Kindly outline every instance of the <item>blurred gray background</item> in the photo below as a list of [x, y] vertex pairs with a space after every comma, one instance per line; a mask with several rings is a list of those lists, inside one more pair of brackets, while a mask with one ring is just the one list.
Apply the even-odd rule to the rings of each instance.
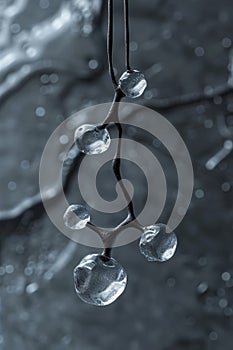
[[[111, 101], [113, 94], [107, 70], [105, 37], [107, 1], [91, 0], [33, 0], [0, 0], [0, 213], [1, 224], [0, 289], [0, 349], [7, 350], [75, 349], [88, 350], [122, 349], [137, 350], [152, 348], [158, 350], [231, 350], [233, 341], [233, 269], [232, 236], [233, 232], [232, 193], [233, 78], [233, 4], [228, 0], [205, 0], [175, 1], [165, 0], [130, 1], [131, 27], [131, 42], [130, 47], [132, 66], [144, 72], [148, 81], [148, 89], [138, 103], [154, 108], [170, 120], [184, 138], [192, 158], [195, 175], [195, 187], [189, 212], [177, 230], [179, 245], [175, 257], [165, 264], [149, 264], [139, 253], [138, 242], [114, 250], [114, 256], [125, 268], [129, 277], [126, 292], [113, 304], [101, 309], [82, 303], [76, 295], [73, 286], [72, 271], [83, 256], [96, 250], [73, 243], [60, 234], [49, 220], [40, 202], [38, 183], [38, 173], [40, 158], [48, 137], [59, 123], [74, 112], [91, 105]], [[115, 65], [120, 75], [123, 68], [123, 29], [122, 0], [115, 3]], [[167, 168], [166, 174], [170, 183], [170, 198], [177, 185], [160, 144], [155, 144], [156, 151]], [[73, 180], [68, 167], [65, 176], [69, 183], [68, 196], [74, 202]], [[164, 216], [168, 215], [171, 205], [168, 201]]]

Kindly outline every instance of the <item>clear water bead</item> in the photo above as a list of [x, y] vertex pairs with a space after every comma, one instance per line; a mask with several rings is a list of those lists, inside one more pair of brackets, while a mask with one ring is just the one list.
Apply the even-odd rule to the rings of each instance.
[[144, 92], [147, 86], [147, 82], [144, 75], [140, 72], [137, 70], [130, 70], [132, 71], [128, 71], [124, 72], [120, 78], [119, 82], [119, 86], [120, 88], [127, 97], [134, 98], [140, 97]]
[[107, 257], [102, 255], [96, 254], [91, 254], [82, 259], [80, 263], [74, 270], [74, 278], [75, 288], [78, 295], [83, 301], [89, 304], [100, 306], [104, 306], [108, 305], [112, 303], [122, 294], [125, 289], [127, 282], [127, 276], [123, 268], [115, 259]]
[[63, 217], [65, 226], [69, 227], [71, 229], [76, 230], [83, 229], [87, 224], [90, 220], [90, 215], [85, 207], [81, 205], [70, 205], [65, 212]]
[[175, 232], [166, 232], [166, 225], [162, 224], [158, 224], [150, 226], [145, 228], [143, 233], [141, 237], [140, 243], [139, 245], [141, 253], [145, 256], [148, 261], [156, 261], [163, 262], [168, 260], [174, 255], [177, 245], [177, 238]]
[[86, 124], [81, 126], [76, 130], [74, 140], [80, 151], [86, 154], [100, 154], [108, 150], [111, 141], [110, 136], [107, 130], [108, 129], [98, 127], [98, 126]]

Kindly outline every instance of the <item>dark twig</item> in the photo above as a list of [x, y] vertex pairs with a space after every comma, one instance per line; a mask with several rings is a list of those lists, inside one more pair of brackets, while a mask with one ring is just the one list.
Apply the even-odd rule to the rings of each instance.
[[113, 0], [108, 0], [108, 22], [107, 41], [107, 53], [108, 59], [109, 73], [115, 90], [116, 90], [118, 86], [115, 75], [114, 71], [113, 62]]
[[131, 70], [129, 60], [129, 51], [130, 53], [129, 46], [129, 10], [129, 5], [128, 0], [124, 0], [124, 26], [125, 44], [125, 66], [127, 71]]

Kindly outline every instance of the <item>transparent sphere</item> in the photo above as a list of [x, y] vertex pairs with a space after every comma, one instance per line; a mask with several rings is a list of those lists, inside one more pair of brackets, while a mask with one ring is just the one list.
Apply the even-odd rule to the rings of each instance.
[[107, 130], [94, 125], [85, 124], [77, 128], [75, 132], [74, 140], [76, 144], [80, 151], [86, 154], [99, 154], [104, 152], [108, 150], [111, 141], [110, 136]]
[[126, 286], [127, 282], [127, 276], [124, 270], [120, 264], [113, 258], [109, 258], [105, 256], [97, 254], [91, 254], [82, 259], [80, 263], [74, 270], [74, 278], [75, 288], [78, 295], [84, 302], [94, 305], [99, 306], [103, 306], [108, 305], [114, 302], [123, 292]]
[[177, 238], [175, 232], [169, 232], [171, 233], [166, 232], [166, 225], [162, 224], [157, 224], [155, 225], [149, 226], [145, 228], [143, 233], [141, 237], [139, 245], [141, 253], [145, 256], [148, 261], [156, 261], [163, 262], [168, 260], [174, 255], [177, 245]]
[[134, 98], [140, 97], [144, 92], [147, 86], [147, 82], [144, 75], [140, 72], [137, 70], [130, 70], [132, 71], [128, 71], [124, 72], [120, 78], [119, 82], [119, 86], [120, 88], [127, 97]]
[[65, 226], [69, 227], [70, 229], [77, 230], [84, 228], [90, 220], [90, 215], [85, 207], [81, 205], [70, 205], [65, 212], [63, 217]]

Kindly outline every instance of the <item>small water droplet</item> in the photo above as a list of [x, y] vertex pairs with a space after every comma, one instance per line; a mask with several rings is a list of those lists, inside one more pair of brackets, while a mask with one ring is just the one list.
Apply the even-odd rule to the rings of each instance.
[[204, 56], [205, 52], [204, 48], [199, 46], [195, 48], [195, 53], [197, 57], [201, 57]]
[[81, 126], [76, 130], [74, 140], [76, 144], [80, 151], [86, 154], [100, 154], [108, 150], [109, 147], [111, 142], [110, 136], [107, 130], [107, 129], [100, 128], [97, 126], [86, 124]]
[[218, 339], [218, 335], [215, 331], [211, 331], [213, 332], [210, 332], [209, 337], [210, 340], [212, 341], [216, 341]]
[[208, 285], [207, 282], [201, 282], [197, 287], [197, 291], [199, 295], [200, 293], [200, 295], [206, 293], [208, 289]]
[[64, 214], [63, 219], [64, 217], [64, 224], [71, 229], [76, 230], [83, 229], [87, 224], [90, 220], [90, 215], [85, 207], [81, 205], [70, 205]]
[[163, 262], [168, 260], [174, 255], [177, 245], [177, 238], [174, 232], [166, 232], [166, 225], [162, 224], [157, 224], [145, 228], [143, 233], [141, 237], [140, 243], [139, 245], [141, 253], [145, 256], [148, 261], [156, 261]]
[[128, 71], [124, 72], [120, 78], [119, 82], [119, 86], [122, 91], [127, 97], [134, 98], [140, 97], [144, 92], [147, 86], [147, 82], [144, 75], [140, 72], [136, 70], [130, 70], [132, 71]]
[[8, 189], [11, 191], [15, 191], [17, 187], [16, 183], [14, 181], [10, 181], [8, 184]]
[[230, 38], [226, 37], [222, 39], [222, 46], [225, 48], [230, 48], [232, 44], [232, 42]]
[[227, 299], [223, 298], [222, 297], [219, 301], [219, 307], [223, 309], [227, 307], [228, 306], [228, 302]]
[[12, 23], [10, 27], [12, 33], [14, 34], [18, 34], [20, 32], [21, 28], [19, 24], [17, 23]]
[[37, 283], [32, 283], [28, 285], [27, 285], [26, 289], [26, 293], [31, 294], [35, 293], [38, 289], [39, 287]]
[[6, 273], [8, 274], [12, 274], [14, 271], [14, 266], [12, 265], [7, 265], [5, 268]]
[[30, 167], [30, 162], [27, 160], [22, 160], [20, 164], [21, 168], [25, 170], [29, 169]]
[[127, 282], [127, 276], [123, 268], [115, 259], [96, 254], [91, 254], [82, 259], [80, 263], [74, 270], [74, 276], [75, 288], [78, 295], [84, 302], [94, 305], [99, 306], [103, 306], [108, 305], [112, 303], [122, 294], [125, 289]]
[[61, 135], [59, 139], [60, 143], [64, 145], [66, 145], [69, 141], [69, 140], [68, 136], [64, 134], [65, 135]]
[[195, 192], [195, 194], [196, 198], [200, 199], [204, 198], [204, 194], [205, 195], [203, 190], [201, 189], [197, 189]]
[[44, 117], [46, 113], [45, 108], [40, 106], [36, 108], [35, 113], [37, 117]]
[[56, 73], [52, 73], [49, 77], [49, 81], [53, 84], [54, 84], [58, 83], [59, 79], [59, 77]]
[[97, 60], [93, 59], [91, 59], [88, 64], [90, 69], [94, 70], [97, 69], [99, 64]]
[[222, 280], [225, 282], [229, 281], [231, 278], [231, 274], [228, 272], [223, 272], [221, 276]]
[[48, 9], [50, 5], [50, 4], [49, 0], [40, 0], [39, 5], [41, 8], [42, 9]]

